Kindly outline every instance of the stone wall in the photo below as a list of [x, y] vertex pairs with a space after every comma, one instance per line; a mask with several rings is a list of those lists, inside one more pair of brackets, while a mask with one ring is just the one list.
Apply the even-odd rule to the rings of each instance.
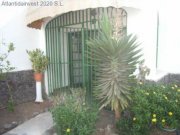
[[169, 74], [165, 76], [158, 81], [158, 83], [162, 83], [167, 84], [173, 83], [180, 84], [180, 74]]
[[[11, 90], [14, 102], [17, 104], [30, 101], [34, 101], [35, 99], [35, 89], [36, 85], [33, 76], [33, 71], [31, 70], [27, 70], [25, 71], [21, 71], [8, 73], [6, 81], [7, 80], [11, 88]], [[0, 81], [0, 108], [7, 106], [8, 98], [9, 100], [8, 88], [5, 82], [4, 81]], [[180, 84], [180, 74], [168, 74], [158, 81], [158, 83], [162, 83], [166, 84], [173, 83]], [[43, 94], [44, 98], [46, 96], [44, 92]]]
[[[35, 82], [33, 76], [33, 71], [31, 70], [27, 70], [25, 71], [21, 71], [8, 73], [7, 76], [6, 80], [11, 88], [12, 96], [15, 103], [17, 104], [21, 103], [35, 100]], [[7, 106], [7, 102], [9, 98], [8, 89], [7, 85], [6, 85], [5, 81], [0, 81], [0, 108]]]

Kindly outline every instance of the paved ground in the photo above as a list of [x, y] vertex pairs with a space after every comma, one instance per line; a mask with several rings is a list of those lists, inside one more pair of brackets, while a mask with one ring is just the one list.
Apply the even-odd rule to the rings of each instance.
[[4, 134], [2, 135], [54, 135], [53, 130], [52, 132], [53, 122], [52, 117], [50, 112], [46, 112], [41, 114], [40, 114], [33, 118], [29, 120], [15, 128]]

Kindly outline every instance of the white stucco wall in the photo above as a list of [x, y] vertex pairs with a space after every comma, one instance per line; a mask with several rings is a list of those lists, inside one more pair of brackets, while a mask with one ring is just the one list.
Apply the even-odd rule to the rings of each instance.
[[[180, 54], [179, 52], [180, 48], [180, 40], [179, 35], [180, 25], [180, 16], [177, 14], [180, 13], [179, 4], [178, 0], [167, 0], [161, 3], [159, 8], [156, 4], [156, 8], [145, 8], [143, 9], [124, 7], [128, 14], [128, 21], [127, 23], [128, 33], [132, 33], [136, 34], [143, 50], [145, 61], [146, 59], [146, 65], [151, 68], [152, 73], [155, 74], [159, 72], [180, 73], [180, 60], [179, 62]], [[31, 65], [26, 52], [27, 48], [29, 50], [33, 49], [38, 48], [45, 50], [45, 45], [44, 30], [38, 30], [32, 29], [27, 27], [25, 21], [25, 16], [26, 14], [25, 7], [19, 7], [15, 10], [8, 6], [8, 10], [12, 10], [9, 12], [4, 12], [0, 6], [0, 19], [1, 17], [0, 26], [0, 39], [3, 37], [7, 43], [12, 41], [15, 45], [15, 51], [11, 54], [9, 58], [12, 64], [12, 65], [16, 67], [15, 71], [31, 69]], [[158, 62], [158, 66], [156, 70], [156, 56], [157, 24], [157, 8], [159, 11], [159, 43]]]
[[179, 9], [180, 2], [176, 0], [171, 0], [173, 1], [167, 0], [165, 1], [167, 2], [162, 3], [159, 14], [160, 14], [160, 21], [159, 30], [160, 28], [159, 37], [159, 45], [158, 70], [160, 70], [166, 72], [176, 73], [180, 73], [180, 31], [180, 17], [179, 15], [180, 11], [180, 7]]
[[137, 36], [138, 37], [138, 41], [140, 44], [140, 48], [142, 49], [143, 59], [145, 59], [145, 65], [149, 67], [151, 70], [151, 74], [154, 74], [156, 71], [156, 49], [157, 31], [157, 14], [156, 10], [150, 9], [152, 10], [141, 9], [126, 7], [123, 8], [128, 12], [127, 29], [128, 34], [133, 34]]
[[1, 8], [0, 13], [1, 22], [0, 25], [0, 41], [3, 37], [5, 43], [13, 42], [15, 47], [15, 51], [10, 54], [9, 57], [8, 57], [12, 65], [12, 66], [16, 67], [14, 71], [16, 71], [32, 69], [31, 67], [31, 63], [29, 60], [29, 58], [26, 52], [26, 50], [30, 50], [41, 47], [40, 46], [41, 41], [40, 34], [40, 30], [38, 30], [32, 29], [27, 27], [25, 22], [26, 8], [27, 7], [3, 7], [4, 9], [3, 11]]
[[[128, 33], [134, 33], [138, 36], [140, 43], [141, 41], [141, 46], [143, 50], [144, 56], [146, 62], [145, 64], [149, 67], [151, 68], [151, 73], [149, 77], [149, 79], [157, 80], [161, 78], [163, 76], [168, 73], [180, 73], [180, 52], [179, 54], [180, 48], [180, 39], [179, 35], [180, 25], [180, 16], [177, 14], [180, 13], [180, 9], [179, 6], [180, 2], [176, 0], [170, 1], [172, 0], [161, 1], [160, 3], [156, 3], [155, 7], [151, 7], [137, 10], [138, 9], [128, 8], [126, 9], [128, 13]], [[157, 36], [157, 12], [159, 12], [159, 35], [158, 44], [157, 69], [156, 66], [156, 58]]]

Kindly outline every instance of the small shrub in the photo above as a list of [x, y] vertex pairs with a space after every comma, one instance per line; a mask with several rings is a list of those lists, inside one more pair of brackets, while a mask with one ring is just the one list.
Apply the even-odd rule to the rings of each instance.
[[15, 103], [14, 102], [12, 98], [11, 97], [8, 101], [7, 105], [7, 109], [9, 112], [13, 112], [14, 110]]
[[134, 89], [133, 98], [131, 105], [128, 110], [132, 113], [131, 114], [128, 118], [124, 116], [117, 124], [118, 129], [123, 132], [128, 132], [133, 135], [144, 135], [149, 134], [149, 131], [155, 127], [168, 128], [170, 129], [175, 128], [179, 128], [180, 122], [180, 89], [177, 85], [173, 84], [174, 85], [169, 85], [163, 86], [165, 85], [152, 84], [148, 84], [144, 85], [143, 84], [139, 85]]
[[12, 71], [14, 69], [16, 68], [12, 67], [10, 61], [8, 59], [9, 54], [14, 51], [15, 47], [14, 49], [14, 45], [13, 43], [9, 43], [8, 46], [6, 43], [2, 42], [1, 44], [0, 42], [0, 49], [4, 49], [5, 52], [4, 53], [0, 53], [0, 79], [4, 79], [6, 74], [5, 73]]
[[12, 89], [9, 84], [9, 81], [8, 83], [6, 76], [7, 78], [7, 73], [15, 69], [15, 67], [12, 67], [10, 61], [9, 62], [8, 57], [11, 53], [12, 52], [15, 50], [14, 44], [12, 43], [7, 44], [2, 41], [1, 43], [0, 41], [0, 50], [4, 50], [1, 52], [0, 53], [0, 81], [4, 82], [5, 83], [6, 83], [8, 95], [9, 97], [7, 98], [9, 98], [7, 102], [7, 110], [11, 112], [15, 111], [14, 110], [14, 105], [15, 105], [12, 94]]
[[150, 73], [150, 67], [149, 69], [146, 65], [145, 67], [144, 62], [146, 61], [142, 60], [139, 64], [139, 69], [138, 67], [139, 72], [137, 76], [138, 83], [139, 82], [145, 82], [146, 78]]
[[52, 114], [56, 129], [58, 135], [90, 135], [94, 130], [98, 112], [98, 107], [95, 105], [90, 106], [86, 104], [85, 103], [85, 95], [83, 90], [82, 92], [82, 89], [77, 90], [73, 89], [71, 93], [71, 94], [66, 95], [63, 100], [65, 100], [58, 105], [53, 108], [51, 112], [52, 112]]
[[39, 49], [36, 48], [35, 50], [29, 51], [28, 50], [26, 51], [30, 58], [30, 60], [32, 63], [32, 67], [34, 71], [34, 72], [39, 73], [43, 73], [46, 69], [47, 65], [49, 64], [49, 60], [47, 56], [45, 56], [44, 52]]

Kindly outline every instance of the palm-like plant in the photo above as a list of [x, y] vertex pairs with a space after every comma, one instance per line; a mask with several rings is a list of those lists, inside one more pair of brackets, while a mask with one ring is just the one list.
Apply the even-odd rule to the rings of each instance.
[[91, 60], [91, 61], [95, 61], [93, 62], [95, 78], [94, 85], [94, 91], [95, 97], [101, 101], [101, 105], [100, 109], [108, 105], [111, 105], [112, 110], [114, 110], [116, 119], [120, 119], [120, 112], [127, 107], [129, 102], [131, 99], [131, 90], [129, 82], [130, 78], [131, 80], [132, 75], [136, 68], [136, 64], [140, 61], [138, 61], [141, 56], [140, 52], [142, 50], [138, 49], [137, 38], [131, 35], [128, 36], [118, 37], [118, 32], [114, 31], [113, 24], [112, 26], [107, 17], [103, 17], [102, 22], [101, 20], [99, 34], [98, 38], [87, 41], [88, 46], [91, 51], [88, 55]]

